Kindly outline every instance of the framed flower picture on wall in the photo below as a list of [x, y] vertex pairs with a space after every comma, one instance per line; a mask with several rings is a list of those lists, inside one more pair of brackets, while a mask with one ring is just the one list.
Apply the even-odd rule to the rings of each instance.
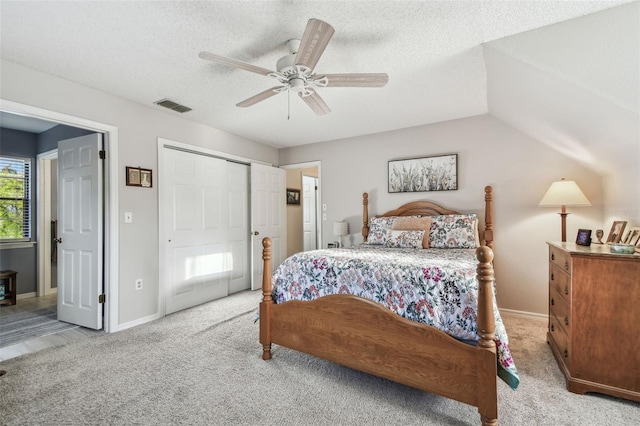
[[457, 179], [457, 154], [444, 155], [400, 160], [393, 160], [388, 162], [388, 193], [413, 192], [440, 191], [454, 190], [458, 190]]

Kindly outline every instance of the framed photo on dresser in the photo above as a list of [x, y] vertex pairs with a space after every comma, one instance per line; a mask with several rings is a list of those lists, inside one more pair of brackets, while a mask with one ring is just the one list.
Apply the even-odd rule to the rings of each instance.
[[588, 229], [579, 229], [577, 234], [576, 243], [578, 245], [586, 246], [590, 246], [591, 242], [591, 233], [592, 231]]
[[640, 241], [640, 227], [631, 227], [628, 231], [624, 238], [620, 241], [624, 244], [637, 245]]
[[608, 237], [606, 243], [620, 243], [623, 233], [625, 226], [626, 228], [627, 221], [614, 221], [613, 223]]

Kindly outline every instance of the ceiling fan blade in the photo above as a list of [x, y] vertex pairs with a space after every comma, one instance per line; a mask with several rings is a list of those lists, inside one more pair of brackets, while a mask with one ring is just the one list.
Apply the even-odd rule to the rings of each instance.
[[267, 76], [273, 72], [273, 71], [260, 67], [253, 65], [237, 60], [225, 57], [215, 54], [208, 52], [203, 51], [199, 53], [199, 57], [203, 59], [241, 69], [263, 75]]
[[283, 86], [276, 86], [271, 88], [249, 98], [235, 105], [238, 107], [248, 107], [253, 105], [259, 102], [267, 99], [281, 92], [275, 90], [277, 89], [281, 89]]
[[333, 27], [326, 22], [316, 19], [310, 19], [307, 24], [305, 31], [302, 37], [294, 63], [305, 66], [312, 70], [314, 69], [320, 57], [324, 51], [328, 43], [335, 31]]
[[386, 73], [351, 73], [347, 74], [324, 74], [318, 77], [327, 77], [327, 83], [326, 87], [384, 87], [387, 83], [389, 78]]
[[318, 115], [323, 115], [328, 114], [331, 110], [320, 96], [315, 91], [307, 96], [302, 96], [301, 92], [299, 95], [304, 102]]

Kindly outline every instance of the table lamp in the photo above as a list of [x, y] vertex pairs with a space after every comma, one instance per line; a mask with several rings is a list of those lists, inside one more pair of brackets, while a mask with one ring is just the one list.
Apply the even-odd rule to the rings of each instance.
[[568, 181], [563, 178], [559, 181], [553, 182], [543, 197], [538, 206], [556, 207], [561, 206], [561, 232], [562, 242], [566, 242], [566, 217], [568, 213], [566, 211], [566, 206], [590, 206], [591, 204], [579, 187], [575, 181]]
[[337, 221], [333, 223], [333, 234], [339, 237], [339, 247], [343, 247], [343, 242], [342, 240], [343, 236], [348, 235], [349, 231], [349, 226], [348, 222], [344, 221]]

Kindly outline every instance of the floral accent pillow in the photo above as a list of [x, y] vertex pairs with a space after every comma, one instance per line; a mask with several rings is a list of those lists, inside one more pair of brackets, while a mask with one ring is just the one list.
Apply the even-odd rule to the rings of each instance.
[[367, 244], [385, 244], [386, 239], [387, 235], [387, 231], [391, 229], [395, 217], [374, 217], [370, 219], [369, 228], [369, 233], [367, 239]]
[[475, 248], [478, 246], [477, 225], [477, 216], [474, 214], [466, 215], [446, 215], [432, 216], [432, 225], [430, 230], [429, 239], [430, 247], [435, 248]]
[[424, 230], [413, 230], [409, 231], [391, 230], [387, 230], [387, 237], [385, 243], [385, 247], [398, 248], [411, 248], [422, 249], [422, 243], [425, 232]]

